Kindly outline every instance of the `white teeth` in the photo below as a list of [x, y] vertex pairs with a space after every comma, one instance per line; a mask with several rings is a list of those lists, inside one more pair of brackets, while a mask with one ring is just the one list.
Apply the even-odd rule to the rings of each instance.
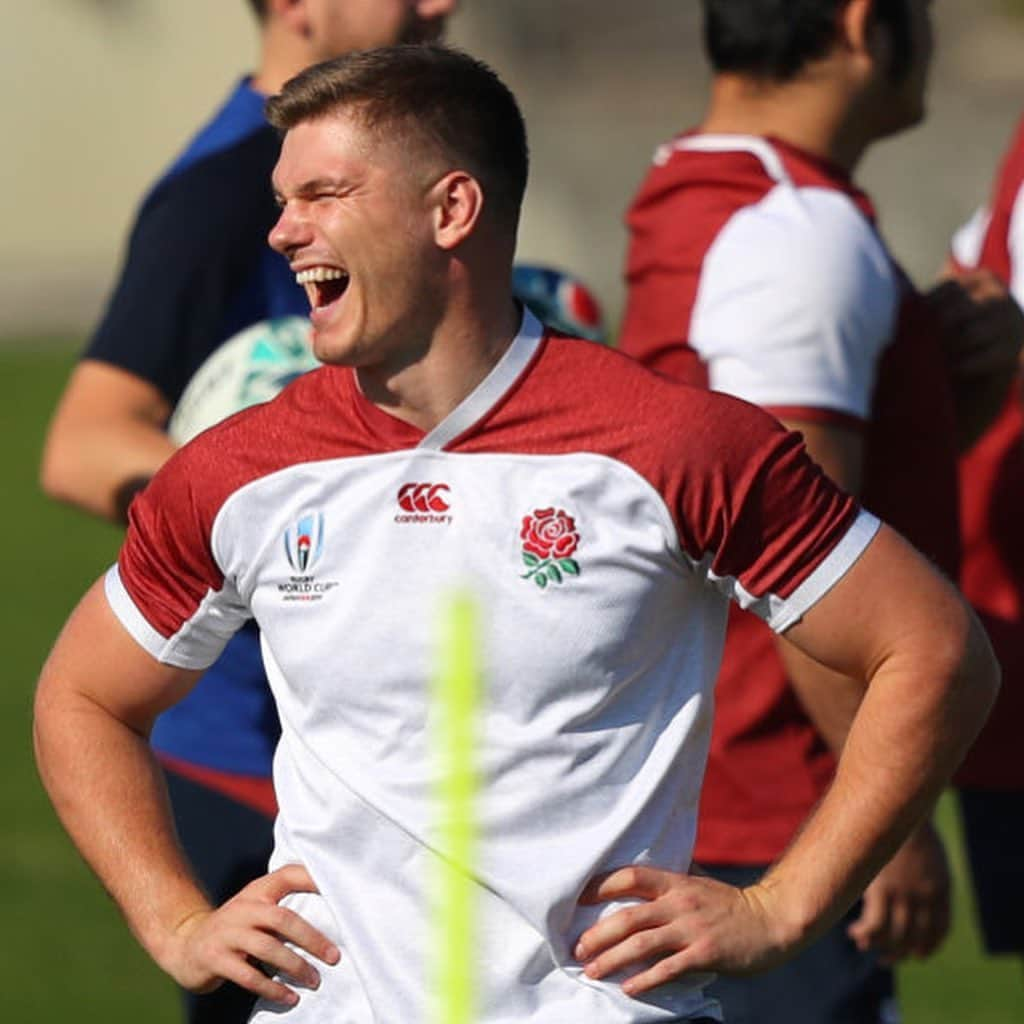
[[294, 278], [299, 285], [304, 285], [308, 283], [329, 281], [343, 278], [347, 275], [342, 271], [334, 268], [320, 266], [307, 269], [296, 273]]

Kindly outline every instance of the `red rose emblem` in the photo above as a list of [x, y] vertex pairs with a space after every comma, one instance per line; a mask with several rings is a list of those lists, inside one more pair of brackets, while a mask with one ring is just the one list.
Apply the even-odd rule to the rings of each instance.
[[574, 519], [561, 509], [548, 508], [536, 510], [523, 518], [520, 536], [523, 541], [523, 549], [542, 559], [557, 558], [567, 558], [574, 553], [579, 543], [579, 539]]
[[574, 518], [562, 509], [551, 508], [535, 509], [532, 514], [523, 517], [520, 532], [522, 544], [521, 556], [528, 571], [520, 578], [531, 579], [539, 588], [544, 589], [550, 584], [563, 584], [567, 578], [581, 576], [581, 566], [572, 556], [576, 551], [580, 540]]

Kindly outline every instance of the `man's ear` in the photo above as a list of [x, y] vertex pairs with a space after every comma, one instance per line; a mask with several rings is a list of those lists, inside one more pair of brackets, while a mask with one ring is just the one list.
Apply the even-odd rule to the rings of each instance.
[[439, 247], [446, 250], [454, 249], [474, 231], [482, 214], [484, 203], [483, 191], [477, 179], [466, 171], [456, 170], [446, 174], [432, 187], [430, 196], [433, 206], [435, 240]]
[[309, 23], [306, 0], [268, 0], [268, 13], [283, 23], [294, 32], [305, 37], [308, 33]]
[[449, 13], [452, 7], [451, 0], [416, 0], [415, 5], [415, 11], [418, 17], [427, 19], [435, 17], [441, 14]]
[[843, 45], [854, 54], [862, 54], [877, 57], [877, 48], [879, 44], [879, 24], [875, 14], [876, 0], [847, 0], [840, 11], [838, 29]]

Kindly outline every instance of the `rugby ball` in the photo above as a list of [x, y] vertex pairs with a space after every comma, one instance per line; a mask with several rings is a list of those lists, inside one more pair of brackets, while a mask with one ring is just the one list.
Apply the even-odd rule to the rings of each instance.
[[273, 398], [292, 380], [319, 365], [311, 346], [311, 326], [307, 317], [289, 316], [261, 321], [232, 336], [212, 353], [191, 378], [174, 410], [167, 427], [168, 434], [179, 444], [184, 444], [199, 433], [235, 412]]
[[601, 306], [594, 294], [581, 280], [565, 271], [553, 267], [523, 262], [513, 267], [513, 292], [545, 325], [567, 334], [604, 343], [608, 342]]

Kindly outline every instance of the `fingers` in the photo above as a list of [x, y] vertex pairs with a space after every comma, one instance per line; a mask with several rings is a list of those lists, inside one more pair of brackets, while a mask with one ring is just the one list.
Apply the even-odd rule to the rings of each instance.
[[252, 891], [263, 895], [272, 902], [277, 903], [285, 896], [293, 892], [304, 892], [317, 893], [318, 889], [305, 867], [299, 864], [288, 864], [249, 883], [241, 892]]
[[[622, 909], [603, 918], [581, 935], [574, 954], [582, 962], [587, 976], [596, 979], [624, 969], [634, 964], [657, 958], [662, 966], [651, 976], [652, 967], [624, 983], [623, 988], [629, 993], [642, 991], [654, 984], [660, 984], [678, 974], [678, 956], [685, 948], [680, 918], [688, 904], [685, 894], [688, 877], [658, 869], [634, 865], [596, 877], [585, 890], [580, 903], [589, 904], [627, 898], [639, 898], [645, 901]], [[651, 977], [660, 977], [662, 981], [652, 981]]]
[[941, 329], [942, 342], [952, 366], [960, 375], [969, 376], [995, 372], [1009, 372], [1015, 368], [1024, 334], [1024, 316], [1014, 300], [1005, 294], [989, 298], [973, 298], [962, 292], [959, 299], [945, 299], [932, 306]]
[[[209, 957], [209, 968], [220, 979], [232, 982], [264, 999], [287, 1006], [295, 1006], [299, 1001], [299, 994], [282, 982], [268, 976], [244, 956], [222, 952]], [[320, 982], [318, 976], [316, 982], [306, 987], [316, 988]]]
[[928, 914], [922, 917], [921, 926], [909, 954], [919, 957], [927, 957], [937, 951], [944, 941], [950, 929], [951, 921], [951, 907], [947, 891], [943, 898], [929, 902]]
[[[610, 948], [625, 942], [637, 933], [649, 929], [661, 923], [661, 917], [654, 904], [645, 903], [620, 910], [603, 918], [581, 935], [574, 952], [575, 956], [581, 961], [589, 961]], [[606, 966], [611, 961], [603, 961], [601, 967], [600, 974], [608, 973], [616, 967]], [[644, 943], [634, 943], [630, 948], [636, 948]], [[649, 938], [642, 941], [648, 942]]]
[[860, 951], [875, 950], [883, 962], [890, 965], [910, 957], [926, 957], [936, 950], [947, 934], [950, 921], [950, 907], [947, 888], [923, 886], [900, 891], [883, 879], [878, 879], [865, 892], [861, 914], [849, 927], [847, 933]]
[[878, 949], [888, 933], [889, 923], [889, 902], [881, 885], [876, 880], [865, 892], [862, 900], [860, 916], [848, 928], [847, 933], [859, 950]]
[[631, 897], [646, 899], [654, 899], [666, 890], [672, 874], [662, 870], [641, 865], [631, 865], [595, 877], [585, 888], [579, 902], [584, 905], [588, 905]]
[[980, 302], [1004, 298], [1008, 293], [1007, 287], [997, 275], [987, 268], [978, 268], [961, 272], [956, 278], [957, 282], [972, 300]]
[[[298, 1000], [298, 995], [282, 978], [289, 979], [302, 986], [314, 989], [320, 984], [320, 973], [300, 953], [307, 953], [332, 966], [340, 960], [340, 952], [335, 944], [298, 914], [277, 902], [290, 892], [316, 892], [316, 886], [306, 870], [298, 865], [289, 865], [252, 882], [217, 910], [190, 919], [179, 928], [181, 947], [176, 970], [170, 971], [185, 988], [199, 992], [213, 989], [225, 978], [267, 999], [293, 1006]], [[265, 965], [281, 978], [268, 977], [253, 962]]]
[[701, 964], [693, 961], [692, 948], [687, 948], [661, 960], [649, 968], [629, 978], [623, 983], [622, 988], [627, 995], [635, 996], [664, 984], [677, 978], [688, 971], [701, 970]]
[[625, 982], [622, 989], [631, 995], [664, 983], [685, 971], [749, 971], [778, 960], [778, 943], [762, 901], [750, 895], [751, 890], [741, 890], [707, 877], [697, 877], [644, 866], [631, 866], [597, 877], [588, 887], [581, 902], [591, 903], [628, 898], [643, 900], [603, 917], [581, 935], [574, 952], [588, 977], [596, 979], [636, 966], [639, 972]]
[[930, 300], [933, 295], [939, 294], [952, 293], [954, 289], [958, 289], [972, 298], [980, 300], [1005, 296], [1008, 292], [1007, 286], [1000, 277], [987, 267], [963, 269], [947, 264], [939, 276], [939, 283], [926, 294], [926, 298]]

